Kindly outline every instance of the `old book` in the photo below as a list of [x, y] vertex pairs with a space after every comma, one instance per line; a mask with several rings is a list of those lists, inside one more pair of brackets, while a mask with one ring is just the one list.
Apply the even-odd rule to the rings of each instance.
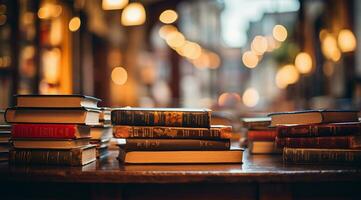
[[90, 140], [88, 139], [36, 139], [29, 138], [25, 139], [12, 139], [11, 141], [14, 147], [17, 148], [38, 149], [69, 149], [82, 147], [88, 145]]
[[303, 148], [326, 148], [330, 149], [337, 148], [361, 148], [361, 136], [337, 136], [333, 137], [325, 137], [293, 138], [276, 138], [276, 143], [278, 147], [283, 148], [281, 147]]
[[310, 124], [329, 123], [352, 122], [358, 122], [358, 111], [334, 110], [307, 110], [305, 111], [286, 112], [278, 113], [273, 113], [269, 115], [271, 118], [271, 126], [284, 125], [295, 125]]
[[12, 149], [10, 152], [10, 163], [21, 164], [36, 164], [57, 165], [80, 166], [87, 164], [96, 160], [96, 149], [94, 145], [89, 145], [81, 148], [74, 148], [66, 150], [39, 149]]
[[9, 157], [9, 152], [8, 151], [6, 152], [0, 152], [0, 162], [4, 161], [8, 161]]
[[277, 133], [275, 129], [271, 130], [248, 130], [247, 134], [248, 138], [248, 140], [259, 141], [274, 141], [276, 136], [277, 136]]
[[100, 121], [101, 125], [111, 125], [111, 108], [106, 107], [102, 107], [98, 109], [100, 109], [99, 123]]
[[4, 116], [5, 112], [5, 110], [0, 110], [0, 125], [6, 124]]
[[276, 127], [277, 131], [277, 136], [281, 138], [284, 137], [312, 137], [335, 136], [359, 135], [361, 134], [361, 123], [359, 122], [349, 122], [347, 123], [340, 123], [320, 124], [298, 125], [282, 126], [278, 126]]
[[49, 138], [66, 139], [89, 138], [90, 136], [90, 128], [91, 127], [82, 125], [64, 124], [14, 124], [12, 127], [12, 137], [15, 138]]
[[94, 97], [82, 95], [17, 95], [16, 98], [16, 107], [33, 107], [50, 108], [59, 107], [63, 108], [66, 107], [70, 107], [75, 108], [80, 107], [97, 108], [97, 103], [101, 100]]
[[118, 159], [122, 162], [130, 164], [176, 164], [199, 163], [205, 163], [209, 164], [214, 163], [242, 163], [243, 151], [242, 149], [235, 149], [223, 151], [138, 151], [126, 152], [120, 148]]
[[11, 134], [12, 133], [8, 132], [3, 133], [5, 132], [0, 132], [0, 143], [9, 143], [9, 140], [11, 136]]
[[212, 125], [210, 129], [208, 128], [197, 128], [175, 127], [170, 127], [134, 126], [118, 126], [113, 126], [113, 134], [115, 138], [172, 138], [195, 139], [227, 139], [232, 137], [232, 127], [230, 126], [216, 125]]
[[208, 109], [188, 109], [166, 108], [120, 108], [112, 110], [111, 115], [113, 125], [119, 125], [142, 126], [160, 126], [183, 127], [210, 128], [210, 115], [211, 111]]
[[0, 124], [0, 131], [11, 131], [11, 125], [9, 124]]
[[275, 142], [273, 141], [250, 141], [248, 146], [250, 154], [280, 154], [282, 153], [282, 149], [276, 147]]
[[90, 135], [92, 140], [99, 140], [108, 139], [112, 138], [112, 133], [113, 131], [111, 126], [108, 126], [96, 125], [94, 126], [90, 126]]
[[128, 151], [165, 151], [200, 150], [230, 150], [230, 140], [207, 140], [185, 139], [126, 139], [125, 150]]
[[249, 117], [247, 118], [242, 118], [241, 121], [242, 127], [252, 130], [262, 130], [266, 129], [270, 126], [271, 122], [271, 118], [269, 117]]
[[8, 108], [6, 111], [5, 118], [8, 123], [52, 123], [73, 124], [99, 124], [99, 110], [82, 108], [22, 108]]
[[0, 153], [8, 152], [10, 148], [10, 146], [9, 142], [4, 142], [6, 143], [0, 143]]
[[342, 163], [347, 164], [354, 163], [361, 164], [361, 149], [329, 149], [307, 148], [283, 148], [283, 159], [285, 162], [296, 163], [302, 163], [325, 164], [333, 164], [337, 163], [342, 164]]

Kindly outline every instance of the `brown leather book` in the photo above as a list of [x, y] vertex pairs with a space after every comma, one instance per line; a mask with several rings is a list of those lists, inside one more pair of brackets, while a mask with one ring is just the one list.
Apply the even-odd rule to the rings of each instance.
[[126, 139], [125, 150], [128, 151], [165, 151], [198, 150], [230, 150], [230, 140], [206, 140], [186, 139]]
[[351, 148], [349, 149], [361, 148], [361, 136], [339, 136], [335, 137], [322, 137], [294, 138], [276, 138], [276, 143], [278, 147], [283, 148], [281, 147], [303, 148], [330, 148], [328, 149], [337, 148]]
[[232, 137], [232, 127], [230, 126], [216, 125], [212, 125], [210, 129], [208, 128], [192, 128], [178, 127], [174, 127], [136, 126], [118, 126], [113, 126], [113, 134], [115, 138], [167, 138], [190, 139], [227, 139]]
[[210, 128], [210, 117], [211, 111], [208, 109], [192, 109], [170, 108], [119, 108], [117, 109], [113, 109], [111, 113], [112, 124], [115, 125], [145, 126], [160, 126], [183, 127]]

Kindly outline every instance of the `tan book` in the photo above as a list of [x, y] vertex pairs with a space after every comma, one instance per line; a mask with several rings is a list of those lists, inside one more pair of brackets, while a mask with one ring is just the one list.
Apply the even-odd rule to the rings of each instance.
[[142, 151], [124, 152], [121, 148], [119, 156], [119, 160], [125, 163], [134, 164], [159, 164], [192, 163], [242, 163], [243, 151], [242, 149], [237, 149], [222, 151]]
[[69, 149], [82, 147], [88, 145], [90, 140], [88, 139], [77, 139], [73, 140], [71, 139], [59, 140], [51, 139], [53, 140], [39, 139], [13, 139], [12, 141], [13, 147], [17, 148], [38, 149]]
[[41, 108], [43, 109], [35, 108], [8, 108], [6, 111], [5, 118], [8, 123], [51, 123], [74, 124], [85, 124], [89, 125], [94, 124], [99, 124], [99, 112], [98, 110], [82, 108]]
[[294, 125], [311, 124], [328, 123], [351, 122], [358, 122], [358, 111], [330, 110], [307, 110], [305, 111], [285, 112], [277, 113], [273, 113], [269, 115], [271, 118], [271, 126], [286, 125]]
[[102, 100], [93, 97], [81, 95], [17, 95], [16, 98], [16, 107], [34, 107], [49, 108], [58, 107], [65, 108], [63, 107], [71, 108], [84, 107], [93, 108], [97, 108], [97, 103]]
[[108, 139], [112, 138], [113, 133], [113, 130], [111, 126], [91, 126], [90, 131], [90, 135], [92, 140], [101, 140]]
[[249, 152], [253, 154], [278, 154], [282, 153], [282, 149], [281, 148], [277, 148], [275, 142], [273, 141], [250, 141], [249, 144]]

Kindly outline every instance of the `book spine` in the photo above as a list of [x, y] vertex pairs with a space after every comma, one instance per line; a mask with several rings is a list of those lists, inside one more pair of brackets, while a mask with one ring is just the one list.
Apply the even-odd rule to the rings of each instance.
[[160, 126], [183, 127], [189, 127], [210, 128], [210, 112], [205, 111], [203, 112], [194, 112], [172, 111], [169, 112], [165, 111], [161, 111], [123, 110], [115, 110], [111, 112], [112, 123], [115, 125], [121, 125], [144, 126]]
[[360, 135], [361, 131], [361, 127], [360, 123], [354, 123], [350, 124], [338, 124], [316, 125], [308, 125], [286, 126], [281, 126], [277, 127], [277, 133], [278, 137], [318, 137], [327, 136], [356, 135]]
[[361, 151], [354, 151], [350, 150], [350, 151], [345, 150], [341, 151], [337, 150], [334, 151], [329, 149], [313, 149], [293, 148], [284, 148], [283, 151], [283, 158], [284, 162], [297, 163], [361, 163]]
[[12, 149], [9, 154], [9, 158], [10, 162], [18, 164], [37, 164], [56, 165], [79, 166], [83, 165], [82, 164], [81, 151], [80, 149], [76, 149], [68, 151], [64, 151], [42, 150], [30, 150]]
[[77, 127], [73, 125], [55, 125], [35, 124], [37, 125], [29, 124], [16, 124], [12, 126], [12, 137], [15, 138], [52, 138], [71, 139], [76, 138], [76, 131]]
[[276, 136], [277, 136], [277, 132], [275, 130], [265, 131], [260, 131], [250, 130], [247, 132], [248, 138], [248, 140], [255, 141], [274, 141]]
[[125, 146], [125, 150], [128, 151], [170, 151], [177, 150], [181, 151], [192, 150], [230, 150], [230, 140], [203, 140], [181, 139], [176, 140], [172, 139], [127, 139]]
[[336, 137], [325, 137], [303, 138], [276, 138], [276, 146], [282, 148], [282, 147], [301, 148], [360, 148], [361, 146], [355, 137], [349, 136], [341, 137], [343, 136], [340, 136]]
[[232, 134], [232, 127], [210, 128], [211, 129], [203, 128], [187, 128], [165, 127], [158, 127], [126, 126], [113, 126], [113, 133], [114, 137], [119, 138], [172, 138], [195, 139], [226, 139], [231, 138]]

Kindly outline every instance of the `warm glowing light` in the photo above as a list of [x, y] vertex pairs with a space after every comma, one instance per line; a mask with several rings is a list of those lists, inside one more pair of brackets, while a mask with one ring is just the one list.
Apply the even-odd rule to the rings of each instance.
[[185, 42], [185, 38], [182, 33], [181, 33], [177, 31], [173, 32], [172, 32], [168, 34], [166, 38], [166, 42], [169, 46], [173, 48], [177, 48], [183, 46]]
[[303, 74], [307, 74], [307, 73], [311, 72], [312, 68], [312, 60], [311, 56], [308, 53], [302, 52], [298, 54], [295, 59], [295, 66], [299, 72]]
[[124, 68], [120, 67], [116, 67], [112, 70], [111, 74], [111, 78], [114, 83], [118, 85], [122, 85], [126, 83], [128, 76], [127, 72]]
[[267, 52], [271, 52], [276, 49], [280, 46], [278, 41], [276, 41], [272, 36], [268, 36], [266, 37], [267, 43]]
[[255, 37], [252, 42], [251, 44], [251, 48], [253, 52], [254, 51], [257, 55], [263, 55], [264, 53], [267, 49], [267, 39], [265, 37], [261, 36], [255, 36]]
[[221, 106], [233, 107], [236, 106], [241, 99], [240, 95], [236, 93], [226, 93], [228, 92], [221, 94], [218, 99], [218, 105]]
[[184, 45], [181, 47], [183, 52], [184, 56], [190, 59], [196, 59], [201, 55], [202, 51], [202, 50], [199, 44], [193, 42], [187, 41], [186, 41]]
[[125, 8], [122, 13], [121, 19], [121, 23], [125, 26], [132, 26], [141, 25], [145, 22], [146, 16], [146, 14], [145, 9], [142, 4], [138, 3], [129, 3]]
[[128, 0], [103, 0], [102, 3], [102, 9], [105, 10], [119, 10], [123, 8], [128, 4]]
[[324, 74], [328, 77], [331, 77], [334, 73], [334, 64], [331, 62], [330, 61], [326, 62], [323, 66], [323, 70]]
[[169, 24], [170, 24], [176, 21], [178, 17], [177, 13], [175, 12], [177, 11], [171, 10], [166, 10], [164, 11], [163, 11], [159, 17], [159, 19], [162, 23]]
[[215, 69], [219, 68], [221, 61], [220, 57], [215, 53], [211, 52], [208, 54], [209, 60], [209, 68], [214, 69]]
[[356, 40], [355, 36], [351, 31], [347, 29], [344, 29], [340, 31], [338, 37], [338, 45], [340, 48], [342, 52], [350, 52], [355, 50], [356, 48]]
[[55, 48], [51, 50], [46, 50], [43, 54], [42, 60], [43, 66], [42, 71], [43, 69], [43, 75], [46, 82], [49, 83], [55, 84], [58, 83], [60, 75], [61, 61], [61, 53], [60, 49], [56, 48]]
[[341, 57], [341, 53], [337, 46], [337, 42], [335, 38], [332, 34], [327, 34], [323, 40], [321, 46], [322, 53], [323, 53], [326, 58], [330, 59], [335, 62], [339, 60]]
[[208, 53], [207, 54], [206, 50], [202, 50], [201, 55], [196, 59], [195, 59], [192, 61], [193, 65], [199, 69], [202, 69], [208, 67], [210, 64], [210, 59]]
[[77, 31], [80, 27], [81, 23], [81, 21], [79, 17], [73, 17], [69, 22], [69, 30], [73, 32]]
[[161, 38], [166, 39], [168, 35], [169, 34], [173, 32], [177, 32], [177, 28], [175, 26], [171, 25], [163, 25], [159, 30], [159, 32], [158, 32]]
[[242, 58], [243, 63], [246, 67], [251, 68], [255, 68], [257, 65], [259, 61], [259, 59], [255, 53], [251, 51], [245, 51], [247, 52], [243, 53]]
[[40, 7], [38, 11], [38, 17], [41, 19], [46, 19], [58, 17], [62, 12], [62, 7], [59, 5], [48, 3], [46, 3]]
[[328, 34], [329, 34], [327, 30], [326, 29], [322, 29], [319, 34], [319, 38], [322, 42]]
[[288, 33], [287, 34], [287, 29], [282, 25], [275, 25], [273, 29], [273, 36], [277, 41], [282, 42], [286, 40]]
[[296, 83], [299, 79], [299, 73], [296, 68], [292, 65], [286, 65], [279, 69], [279, 70], [276, 75], [276, 79], [275, 79], [277, 87], [281, 88], [282, 89], [287, 87], [287, 85]]
[[253, 107], [257, 105], [259, 101], [259, 94], [257, 90], [253, 88], [248, 88], [243, 94], [242, 99], [244, 104], [248, 107]]

